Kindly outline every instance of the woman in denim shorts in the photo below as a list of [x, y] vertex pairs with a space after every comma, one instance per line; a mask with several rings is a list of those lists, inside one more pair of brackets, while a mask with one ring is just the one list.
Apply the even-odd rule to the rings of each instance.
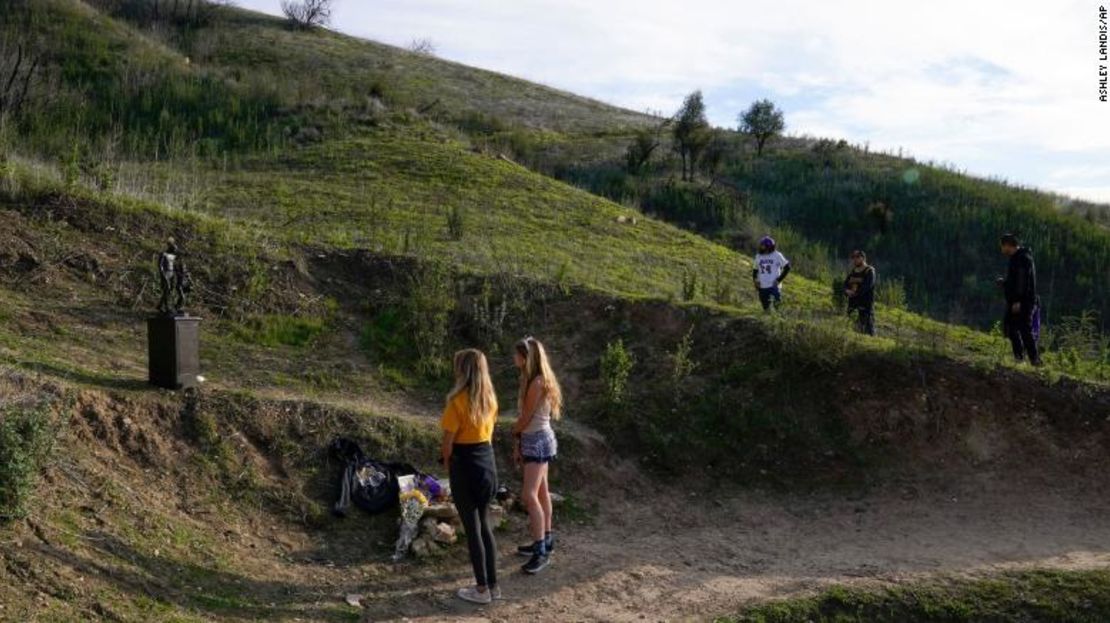
[[518, 547], [518, 553], [530, 558], [522, 567], [523, 571], [532, 575], [544, 569], [549, 563], [554, 544], [552, 528], [552, 506], [548, 483], [548, 466], [557, 454], [557, 442], [551, 422], [560, 418], [562, 405], [561, 390], [542, 344], [531, 336], [515, 344], [514, 362], [520, 371], [519, 414], [513, 428], [514, 442], [514, 461], [519, 465], [523, 465], [524, 477], [522, 496], [529, 513], [529, 524], [532, 543]]

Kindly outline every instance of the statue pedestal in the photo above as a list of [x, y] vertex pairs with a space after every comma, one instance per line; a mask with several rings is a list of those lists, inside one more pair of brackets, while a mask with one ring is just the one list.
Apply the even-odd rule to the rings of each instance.
[[199, 372], [199, 328], [200, 318], [188, 316], [173, 316], [162, 315], [147, 318], [148, 333], [149, 382], [153, 385], [173, 390], [196, 386]]

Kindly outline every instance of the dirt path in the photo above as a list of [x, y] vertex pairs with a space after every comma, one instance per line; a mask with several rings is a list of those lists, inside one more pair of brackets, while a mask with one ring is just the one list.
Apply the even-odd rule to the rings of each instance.
[[500, 567], [505, 600], [489, 607], [474, 607], [452, 598], [452, 591], [470, 578], [464, 566], [450, 580], [416, 585], [399, 580], [391, 585], [368, 587], [365, 620], [620, 621], [702, 619], [732, 613], [752, 601], [800, 594], [833, 582], [895, 582], [935, 573], [958, 574], [1027, 567], [1088, 568], [1110, 565], [1110, 507], [1103, 496], [1059, 489], [1049, 483], [1021, 483], [1000, 488], [985, 481], [950, 487], [923, 494], [912, 489], [883, 492], [855, 500], [842, 497], [784, 498], [738, 495], [707, 505], [701, 500], [660, 499], [622, 502], [603, 509], [594, 526], [564, 528], [553, 565], [540, 577], [527, 577], [517, 569], [520, 559], [509, 554], [519, 533], [502, 535]]
[[[610, 451], [598, 433], [573, 422], [561, 422], [561, 433], [576, 437], [574, 459], [559, 464], [561, 482], [579, 503], [597, 501], [598, 509], [586, 524], [569, 523], [557, 510], [559, 542], [552, 566], [539, 577], [524, 576], [512, 551], [525, 537], [524, 516], [514, 514], [507, 531], [499, 533], [501, 582], [506, 599], [486, 608], [466, 604], [453, 597], [455, 589], [472, 581], [462, 544], [453, 547], [441, 561], [390, 563], [387, 555], [396, 532], [395, 515], [370, 518], [360, 514], [311, 530], [262, 506], [248, 508], [212, 493], [212, 480], [191, 467], [192, 446], [169, 432], [177, 415], [172, 408], [148, 410], [147, 402], [122, 403], [89, 391], [71, 424], [72, 444], [87, 443], [86, 449], [60, 462], [46, 474], [50, 493], [33, 516], [0, 541], [0, 573], [19, 582], [0, 586], [0, 607], [21, 598], [18, 612], [49, 612], [40, 600], [54, 599], [56, 608], [76, 602], [73, 619], [152, 620], [111, 614], [151, 600], [206, 621], [304, 621], [341, 620], [360, 611], [344, 603], [346, 594], [362, 594], [364, 621], [579, 621], [706, 620], [733, 613], [753, 602], [803, 594], [833, 583], [893, 583], [935, 574], [971, 574], [1026, 567], [1055, 568], [1110, 567], [1110, 502], [1106, 485], [1046, 474], [1042, 466], [954, 477], [955, 469], [918, 478], [866, 493], [768, 494], [733, 489], [718, 496], [692, 495], [679, 481], [662, 487]], [[260, 457], [257, 471], [291, 486], [301, 474], [287, 475], [246, 440], [237, 450]], [[413, 417], [434, 422], [432, 410], [409, 405]], [[502, 478], [510, 484], [519, 477], [506, 466]], [[35, 620], [22, 614], [10, 618], [0, 610], [0, 620]], [[177, 471], [152, 465], [184, 465]]]

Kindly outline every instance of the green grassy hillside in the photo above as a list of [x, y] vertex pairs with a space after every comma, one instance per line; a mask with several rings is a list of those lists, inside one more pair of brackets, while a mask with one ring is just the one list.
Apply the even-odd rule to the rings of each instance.
[[1041, 293], [1050, 327], [1089, 314], [1088, 323], [1105, 332], [1110, 310], [1110, 231], [1101, 220], [1106, 208], [994, 180], [977, 179], [946, 168], [821, 140], [783, 139], [758, 158], [749, 143], [733, 132], [717, 131], [725, 153], [712, 171], [702, 171], [696, 183], [674, 182], [679, 168], [666, 137], [650, 163], [634, 175], [625, 170], [622, 147], [633, 142], [633, 135], [537, 145], [524, 143], [520, 158], [558, 178], [748, 251], [765, 231], [774, 233], [802, 272], [822, 279], [839, 273], [839, 261], [852, 249], [865, 248], [887, 278], [894, 278], [912, 308], [939, 319], [989, 328], [1001, 315], [994, 278], [1005, 270], [1005, 263], [998, 251], [998, 235], [1016, 231], [1033, 250], [1037, 259]]
[[[748, 284], [748, 250], [735, 251], [524, 168], [503, 157], [503, 153], [574, 159], [586, 167], [606, 162], [620, 136], [648, 118], [512, 79], [324, 31], [291, 32], [278, 20], [231, 9], [206, 24], [145, 29], [69, 0], [44, 0], [5, 7], [10, 16], [23, 16], [42, 39], [62, 43], [41, 48], [49, 80], [36, 86], [44, 108], [27, 108], [5, 125], [10, 175], [31, 155], [28, 167], [67, 189], [88, 185], [106, 195], [136, 196], [252, 228], [257, 239], [349, 249], [357, 248], [441, 260], [470, 272], [516, 274], [549, 282], [755, 311], [754, 294]], [[997, 365], [1006, 352], [998, 337], [956, 328], [898, 310], [899, 297], [886, 297], [891, 311], [880, 314], [885, 343], [963, 354]], [[814, 267], [792, 251], [801, 271], [787, 286], [788, 308], [797, 320], [841, 323], [831, 292], [829, 267]], [[689, 199], [687, 218], [708, 210], [725, 224], [751, 217], [751, 204], [726, 186], [703, 190], [697, 184], [661, 194], [652, 212], [674, 219], [667, 205]], [[1077, 337], [1054, 357], [1061, 372], [1104, 375], [1106, 345]], [[752, 164], [737, 156], [730, 166], [767, 172], [781, 188], [806, 187], [805, 178], [786, 183], [799, 167], [773, 160]], [[1068, 265], [1077, 276], [1104, 251], [1096, 239]], [[816, 264], [823, 247], [794, 236]], [[441, 113], [418, 103], [441, 96], [448, 104]], [[911, 301], [919, 288], [906, 279]], [[1042, 274], [1052, 274], [1053, 265], [1042, 263]], [[510, 104], [527, 116], [499, 108]]]

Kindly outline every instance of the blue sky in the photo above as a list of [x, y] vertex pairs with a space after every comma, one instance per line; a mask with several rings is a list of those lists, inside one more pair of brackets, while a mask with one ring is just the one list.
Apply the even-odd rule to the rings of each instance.
[[[691, 89], [702, 88], [713, 124], [734, 127], [736, 114], [757, 98], [769, 97], [784, 109], [789, 133], [835, 138], [950, 165], [976, 175], [993, 177], [1110, 204], [1110, 103], [1098, 102], [1098, 2], [1041, 0], [825, 1], [688, 0], [668, 2], [619, 0], [336, 0], [332, 27], [345, 33], [403, 46], [418, 38], [431, 38], [441, 57], [526, 78], [637, 110], [673, 112]], [[279, 0], [239, 0], [239, 6], [278, 14]]]

